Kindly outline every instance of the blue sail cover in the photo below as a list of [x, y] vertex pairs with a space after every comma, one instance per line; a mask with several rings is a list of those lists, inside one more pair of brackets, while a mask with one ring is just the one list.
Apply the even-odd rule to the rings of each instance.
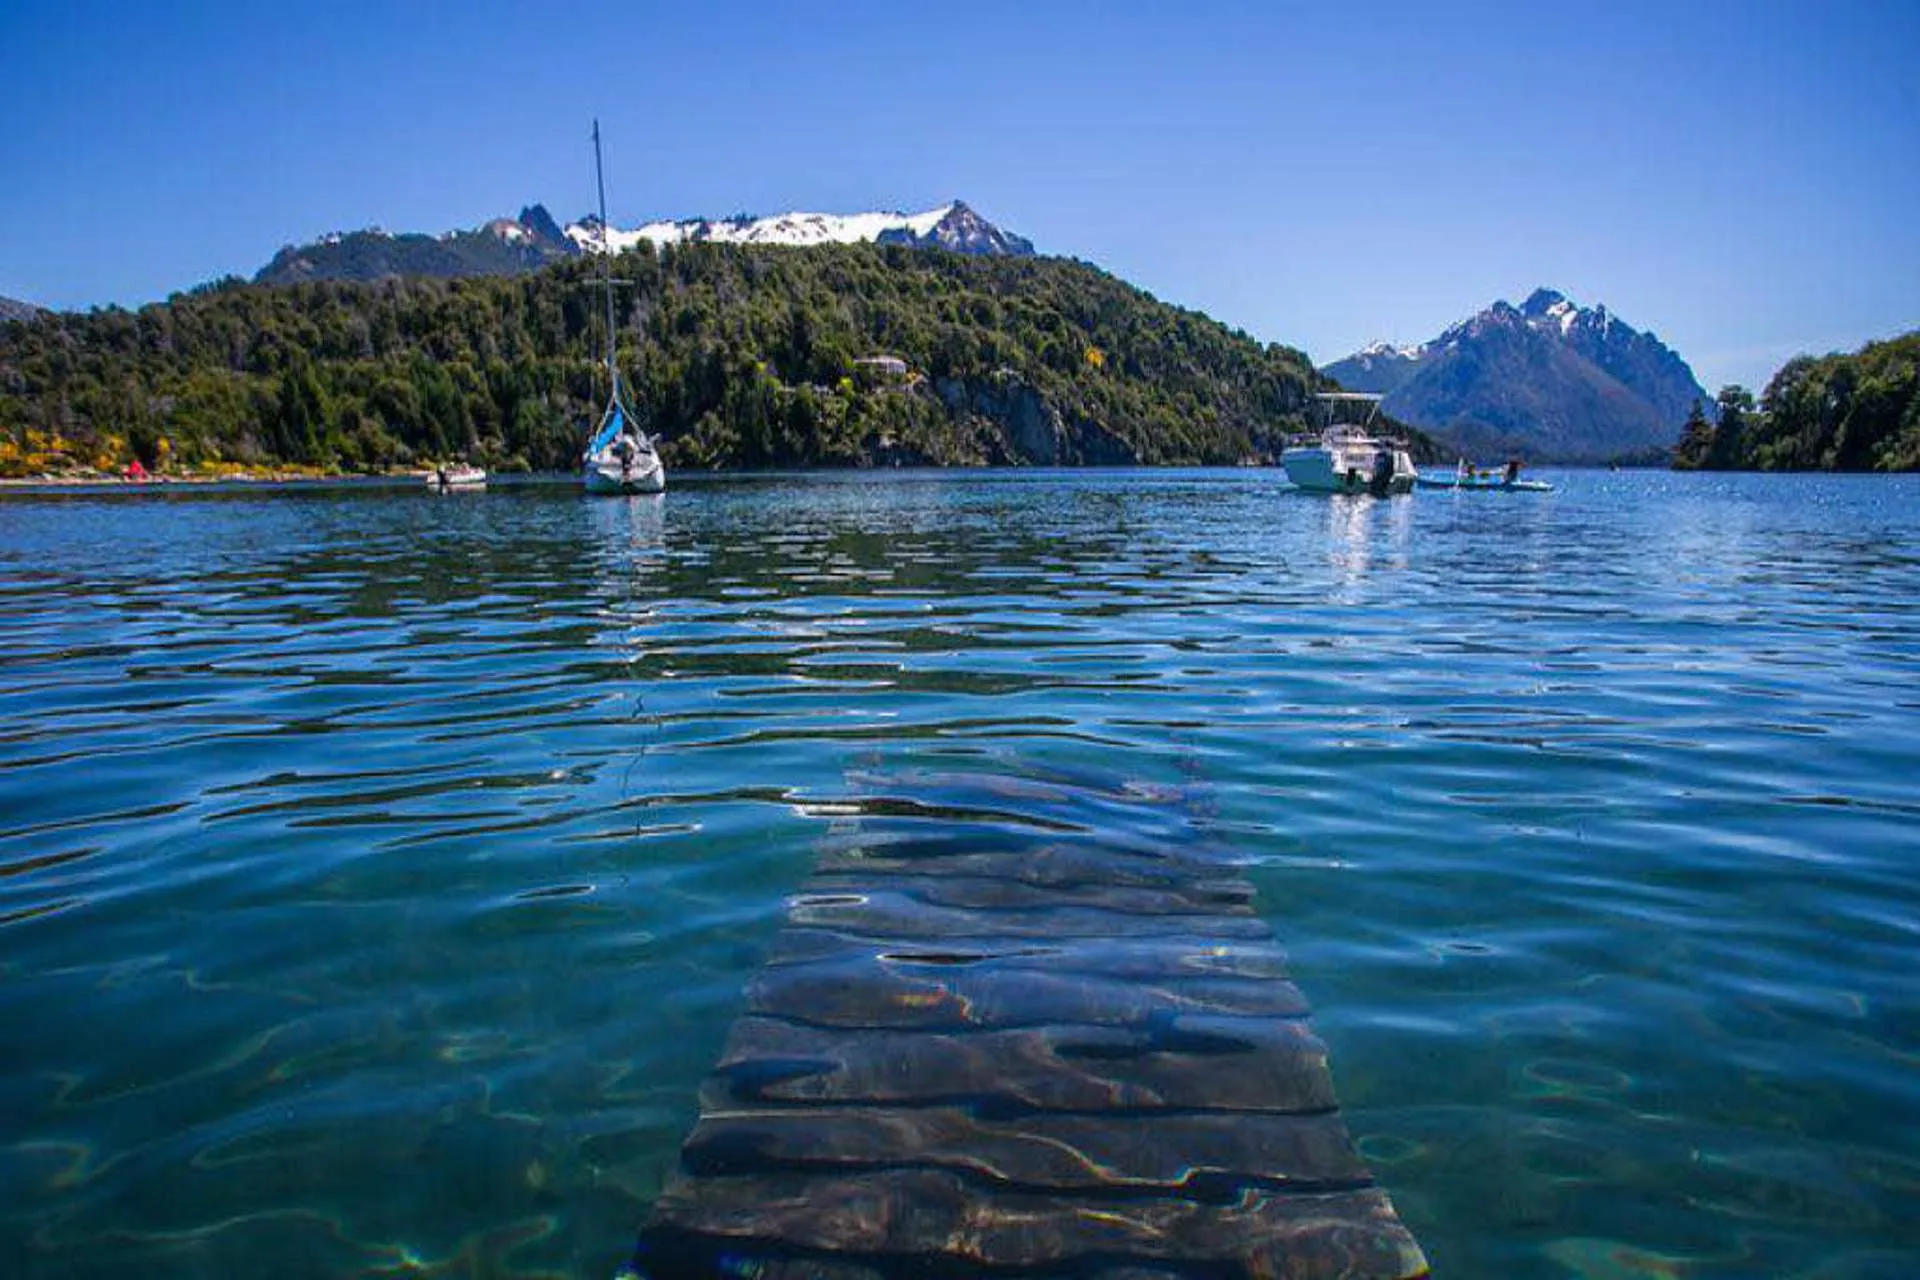
[[597, 454], [609, 446], [621, 433], [625, 425], [625, 421], [622, 409], [617, 404], [605, 420], [602, 427], [589, 444], [587, 452], [589, 456]]

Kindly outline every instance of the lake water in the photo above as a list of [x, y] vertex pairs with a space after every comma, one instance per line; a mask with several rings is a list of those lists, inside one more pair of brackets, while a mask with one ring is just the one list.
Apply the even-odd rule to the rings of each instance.
[[682, 484], [662, 499], [590, 500], [556, 484], [441, 497], [410, 488], [0, 496], [0, 1275], [26, 1277], [414, 1274], [611, 1276], [697, 1112], [696, 1090], [821, 843], [861, 824], [983, 838], [1193, 842], [1243, 865], [1311, 1000], [1353, 1133], [1442, 1276], [1894, 1278], [1920, 1270], [1920, 479], [1565, 473], [1552, 495], [1422, 493], [1388, 501], [1301, 496], [1270, 471], [775, 476]]

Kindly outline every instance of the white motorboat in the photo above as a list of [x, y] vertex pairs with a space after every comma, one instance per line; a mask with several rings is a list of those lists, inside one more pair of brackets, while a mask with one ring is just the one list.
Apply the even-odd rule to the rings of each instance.
[[[1323, 424], [1317, 433], [1290, 440], [1280, 459], [1290, 482], [1302, 489], [1317, 492], [1342, 493], [1403, 494], [1413, 490], [1418, 474], [1404, 442], [1376, 436], [1371, 431], [1382, 398], [1376, 394], [1342, 393], [1318, 393], [1313, 397]], [[1355, 409], [1366, 406], [1364, 419], [1352, 421]]]
[[610, 385], [609, 401], [583, 455], [583, 480], [588, 493], [646, 494], [663, 492], [665, 485], [665, 470], [653, 440], [636, 424], [633, 414], [623, 401], [616, 359], [616, 337], [610, 250], [599, 130], [596, 119], [593, 132], [599, 200], [602, 269], [605, 288], [607, 347], [606, 362]]
[[464, 463], [441, 466], [429, 471], [426, 477], [426, 486], [440, 492], [485, 488], [488, 474], [481, 468]]

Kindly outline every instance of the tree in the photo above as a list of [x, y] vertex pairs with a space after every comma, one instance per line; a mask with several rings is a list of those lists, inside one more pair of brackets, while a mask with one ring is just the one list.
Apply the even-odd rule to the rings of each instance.
[[302, 355], [280, 377], [274, 418], [269, 431], [269, 441], [278, 457], [309, 465], [323, 465], [333, 461], [329, 438], [331, 425], [328, 405], [313, 364]]
[[1706, 468], [1711, 457], [1715, 441], [1715, 426], [1706, 417], [1703, 404], [1696, 399], [1684, 424], [1681, 438], [1674, 451], [1672, 466], [1674, 470], [1693, 470]]
[[1754, 398], [1748, 390], [1738, 385], [1729, 385], [1722, 388], [1717, 397], [1719, 419], [1705, 465], [1710, 470], [1736, 470], [1748, 466], [1745, 437], [1747, 423], [1755, 409]]

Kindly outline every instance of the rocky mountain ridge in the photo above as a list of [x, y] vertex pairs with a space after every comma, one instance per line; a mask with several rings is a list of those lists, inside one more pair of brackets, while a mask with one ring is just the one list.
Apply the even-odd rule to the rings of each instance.
[[43, 313], [43, 309], [30, 303], [0, 295], [0, 322], [15, 320], [30, 320]]

